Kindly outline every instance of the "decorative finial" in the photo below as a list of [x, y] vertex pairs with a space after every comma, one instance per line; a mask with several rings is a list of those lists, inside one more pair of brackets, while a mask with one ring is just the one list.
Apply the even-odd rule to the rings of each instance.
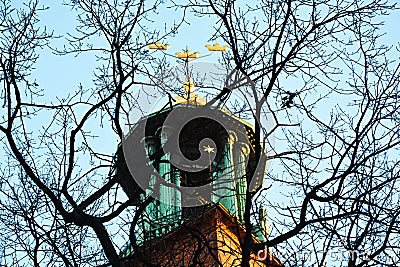
[[178, 58], [197, 58], [200, 53], [201, 52], [192, 52], [189, 50], [184, 50], [183, 53], [179, 52], [177, 52], [175, 53]]
[[223, 46], [218, 43], [216, 43], [212, 45], [206, 44], [205, 46], [209, 51], [213, 51], [226, 52], [229, 48], [229, 46], [225, 45]]
[[149, 49], [160, 50], [166, 50], [171, 46], [168, 44], [162, 44], [161, 42], [157, 41], [156, 43], [150, 44], [148, 46]]

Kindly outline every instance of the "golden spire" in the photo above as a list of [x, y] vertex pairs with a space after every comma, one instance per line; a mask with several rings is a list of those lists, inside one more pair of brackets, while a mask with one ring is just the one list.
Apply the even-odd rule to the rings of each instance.
[[186, 79], [186, 80], [182, 87], [183, 87], [183, 89], [187, 92], [192, 93], [194, 90], [196, 86], [195, 83], [194, 83], [192, 78], [188, 76]]
[[[189, 75], [189, 63], [196, 59], [210, 56], [214, 53], [210, 53], [201, 57], [198, 57], [201, 52], [192, 52], [186, 48], [183, 52], [176, 52], [175, 54], [179, 59], [183, 59], [185, 65], [186, 73], [187, 77], [185, 82], [182, 86], [185, 91], [185, 94], [175, 98], [175, 103], [178, 104], [204, 105], [207, 103], [207, 99], [198, 95], [193, 92], [196, 86], [192, 79]], [[224, 52], [230, 48], [226, 45], [222, 45], [215, 43], [212, 45], [206, 44], [205, 46], [209, 51], [214, 52]], [[148, 49], [161, 50], [166, 50], [171, 46], [168, 44], [164, 44], [159, 41], [152, 44], [148, 44]], [[166, 55], [173, 56], [168, 54]]]
[[182, 86], [185, 91], [185, 95], [179, 96], [175, 98], [175, 103], [178, 104], [182, 104], [201, 105], [205, 105], [206, 103], [206, 99], [194, 93], [196, 86], [193, 80], [190, 76], [187, 76], [185, 82]]

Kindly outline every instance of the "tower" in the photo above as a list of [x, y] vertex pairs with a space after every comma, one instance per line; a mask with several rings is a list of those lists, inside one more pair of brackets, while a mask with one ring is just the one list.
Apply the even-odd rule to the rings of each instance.
[[[224, 266], [232, 266], [240, 256], [240, 244], [244, 236], [244, 212], [247, 187], [251, 178], [257, 186], [261, 187], [265, 166], [257, 166], [253, 126], [245, 121], [236, 117], [224, 110], [207, 107], [206, 102], [190, 90], [190, 79], [187, 96], [177, 98], [175, 105], [168, 105], [156, 112], [144, 117], [133, 126], [123, 145], [118, 148], [115, 172], [121, 176], [122, 186], [127, 195], [139, 206], [147, 201], [149, 202], [142, 210], [135, 229], [136, 250], [130, 243], [122, 253], [127, 259], [128, 266], [143, 266], [140, 262], [150, 262], [159, 266], [187, 266], [192, 261], [203, 263], [197, 266], [221, 266], [214, 264], [220, 263]], [[263, 221], [254, 231], [253, 242], [259, 242], [266, 235]], [[253, 266], [281, 266], [275, 257], [271, 257], [276, 265], [257, 262], [254, 254]], [[204, 186], [207, 190], [190, 191]], [[198, 240], [193, 243], [192, 236], [197, 236]], [[192, 255], [197, 255], [199, 259], [193, 259]]]
[[[183, 86], [186, 93], [155, 112], [141, 119], [131, 127], [116, 154], [113, 173], [133, 204], [138, 206], [134, 221], [135, 228], [131, 228], [131, 241], [121, 253], [127, 266], [239, 266], [241, 261], [241, 245], [245, 236], [244, 215], [247, 191], [257, 189], [262, 185], [265, 169], [265, 162], [260, 161], [260, 145], [255, 142], [253, 126], [223, 109], [212, 107], [216, 100], [210, 102], [193, 92], [195, 85], [189, 74], [189, 62], [197, 58], [199, 53], [185, 50], [176, 54], [177, 58], [184, 61], [186, 80]], [[267, 234], [265, 223], [265, 210], [259, 209], [260, 220], [252, 236], [252, 242], [260, 242]], [[251, 266], [282, 266], [271, 253], [266, 253], [270, 256], [259, 261], [253, 252], [251, 259]], [[206, 46], [209, 51], [225, 51], [228, 47], [216, 44]], [[150, 45], [148, 49], [166, 50], [170, 47], [160, 42]], [[228, 88], [224, 88], [219, 96], [221, 101], [227, 97]]]

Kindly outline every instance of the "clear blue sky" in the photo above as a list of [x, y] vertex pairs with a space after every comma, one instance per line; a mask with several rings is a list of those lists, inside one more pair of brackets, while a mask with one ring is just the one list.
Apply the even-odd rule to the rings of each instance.
[[[36, 79], [40, 87], [44, 89], [45, 96], [41, 99], [46, 102], [55, 101], [56, 97], [60, 98], [65, 97], [71, 92], [76, 90], [81, 83], [86, 88], [92, 86], [93, 72], [96, 66], [95, 58], [93, 53], [83, 53], [75, 57], [74, 55], [62, 56], [54, 55], [48, 48], [42, 51], [37, 51], [41, 54], [32, 75], [32, 79]], [[203, 55], [209, 53], [204, 46], [212, 33], [213, 22], [198, 18], [189, 14], [187, 20], [190, 24], [184, 23], [178, 34], [173, 38], [167, 38], [166, 40], [171, 46], [168, 52], [173, 54], [178, 51], [182, 51], [186, 47], [193, 51], [198, 51]], [[65, 5], [60, 4], [60, 1], [46, 0], [41, 0], [39, 4], [50, 8], [40, 13], [40, 25], [46, 26], [48, 31], [53, 31], [55, 35], [61, 37], [52, 42], [53, 46], [59, 48], [66, 44], [65, 39], [68, 33], [75, 33], [76, 19], [76, 12], [69, 7]], [[117, 141], [115, 135], [107, 145], [111, 145], [105, 150], [115, 149]], [[205, 59], [210, 62], [218, 62], [218, 55], [214, 55]], [[154, 23], [159, 23], [162, 29], [165, 18], [160, 13], [160, 21]], [[168, 18], [173, 14], [169, 10]], [[98, 143], [104, 146], [104, 143]], [[179, 12], [174, 13], [179, 15]]]
[[[41, 55], [32, 76], [37, 80], [41, 87], [45, 89], [46, 95], [45, 100], [54, 99], [55, 96], [62, 97], [68, 94], [72, 89], [76, 89], [81, 82], [85, 86], [91, 86], [92, 76], [96, 63], [93, 54], [82, 54], [77, 57], [71, 56], [59, 56], [53, 55], [49, 50], [39, 51]], [[199, 51], [203, 54], [208, 53], [204, 46], [211, 35], [212, 31], [213, 22], [191, 16], [188, 19], [190, 25], [185, 24], [176, 37], [167, 39], [167, 42], [171, 44], [169, 52], [173, 53], [181, 50], [187, 47], [193, 51]], [[71, 11], [69, 7], [60, 4], [61, 1], [46, 0], [40, 0], [41, 5], [48, 6], [48, 10], [41, 12], [40, 16], [41, 20], [41, 24], [46, 26], [49, 31], [53, 30], [56, 35], [64, 36], [59, 39], [54, 41], [53, 45], [60, 48], [65, 43], [64, 38], [67, 32], [74, 32], [74, 26], [76, 25], [75, 12]], [[386, 18], [386, 24], [383, 28], [383, 31], [388, 33], [382, 39], [383, 42], [394, 44], [400, 42], [400, 15], [398, 10]], [[217, 55], [206, 59], [208, 61], [217, 62]], [[166, 18], [160, 16], [160, 27]]]

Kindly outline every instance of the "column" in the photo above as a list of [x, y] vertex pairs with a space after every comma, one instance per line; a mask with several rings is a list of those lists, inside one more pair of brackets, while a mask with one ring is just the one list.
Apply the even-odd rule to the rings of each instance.
[[233, 161], [232, 152], [233, 144], [236, 140], [236, 134], [232, 132], [228, 135], [225, 131], [219, 135], [221, 137], [220, 141], [224, 143], [224, 147], [223, 156], [217, 167], [218, 171], [213, 174], [214, 197], [214, 202], [219, 202], [234, 216], [236, 211], [235, 206], [235, 200], [234, 179], [235, 171]]
[[237, 142], [233, 145], [235, 146], [234, 151], [235, 173], [236, 177], [235, 182], [235, 204], [237, 217], [240, 221], [244, 222], [244, 214], [246, 198], [247, 182], [246, 171], [246, 167], [248, 156], [250, 153], [250, 148], [248, 144], [241, 142]]

